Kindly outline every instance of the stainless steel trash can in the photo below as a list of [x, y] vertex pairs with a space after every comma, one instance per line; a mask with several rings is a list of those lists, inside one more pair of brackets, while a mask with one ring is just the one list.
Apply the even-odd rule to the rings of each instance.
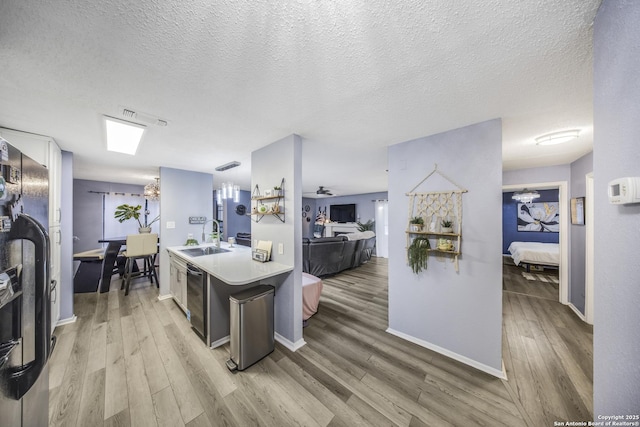
[[227, 367], [231, 370], [243, 370], [260, 360], [274, 350], [274, 286], [260, 285], [230, 296], [230, 359], [227, 363]]

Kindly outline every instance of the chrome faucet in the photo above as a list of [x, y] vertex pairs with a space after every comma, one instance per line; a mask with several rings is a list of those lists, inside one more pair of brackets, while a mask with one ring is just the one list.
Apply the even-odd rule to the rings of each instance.
[[207, 241], [205, 234], [205, 227], [207, 223], [212, 222], [216, 224], [217, 236], [216, 234], [215, 246], [219, 248], [220, 246], [220, 225], [218, 221], [214, 219], [209, 219], [211, 220], [207, 220], [203, 223], [202, 232], [202, 239], [201, 239], [203, 243]]

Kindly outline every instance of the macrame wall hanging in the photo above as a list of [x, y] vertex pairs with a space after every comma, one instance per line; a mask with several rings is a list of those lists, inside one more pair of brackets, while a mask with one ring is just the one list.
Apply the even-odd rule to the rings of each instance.
[[[415, 262], [411, 259], [417, 246], [421, 244], [424, 255], [433, 254], [439, 259], [451, 258], [457, 273], [459, 269], [458, 257], [461, 253], [462, 219], [462, 194], [468, 191], [441, 172], [436, 164], [431, 172], [411, 190], [406, 194], [409, 198], [408, 219], [409, 227], [406, 232], [407, 238], [407, 256], [414, 272], [417, 273], [426, 267], [426, 257], [422, 268], [415, 269]], [[415, 192], [419, 186], [436, 173], [454, 185], [457, 189], [445, 191]]]

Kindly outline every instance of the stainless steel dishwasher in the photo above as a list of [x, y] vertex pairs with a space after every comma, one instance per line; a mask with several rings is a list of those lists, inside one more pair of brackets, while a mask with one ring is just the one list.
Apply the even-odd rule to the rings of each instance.
[[188, 316], [192, 328], [201, 339], [208, 345], [206, 341], [207, 331], [207, 305], [206, 300], [207, 296], [206, 289], [206, 276], [203, 271], [191, 264], [187, 264], [187, 304]]

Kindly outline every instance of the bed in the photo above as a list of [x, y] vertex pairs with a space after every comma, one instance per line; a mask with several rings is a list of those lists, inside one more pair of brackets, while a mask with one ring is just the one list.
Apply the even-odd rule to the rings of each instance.
[[311, 316], [317, 312], [320, 297], [323, 287], [322, 280], [310, 274], [302, 272], [302, 277], [303, 310], [303, 321], [306, 322]]
[[531, 264], [547, 266], [559, 266], [560, 255], [559, 250], [559, 244], [555, 243], [527, 242], [512, 242], [508, 249], [516, 265], [524, 264], [531, 265]]

